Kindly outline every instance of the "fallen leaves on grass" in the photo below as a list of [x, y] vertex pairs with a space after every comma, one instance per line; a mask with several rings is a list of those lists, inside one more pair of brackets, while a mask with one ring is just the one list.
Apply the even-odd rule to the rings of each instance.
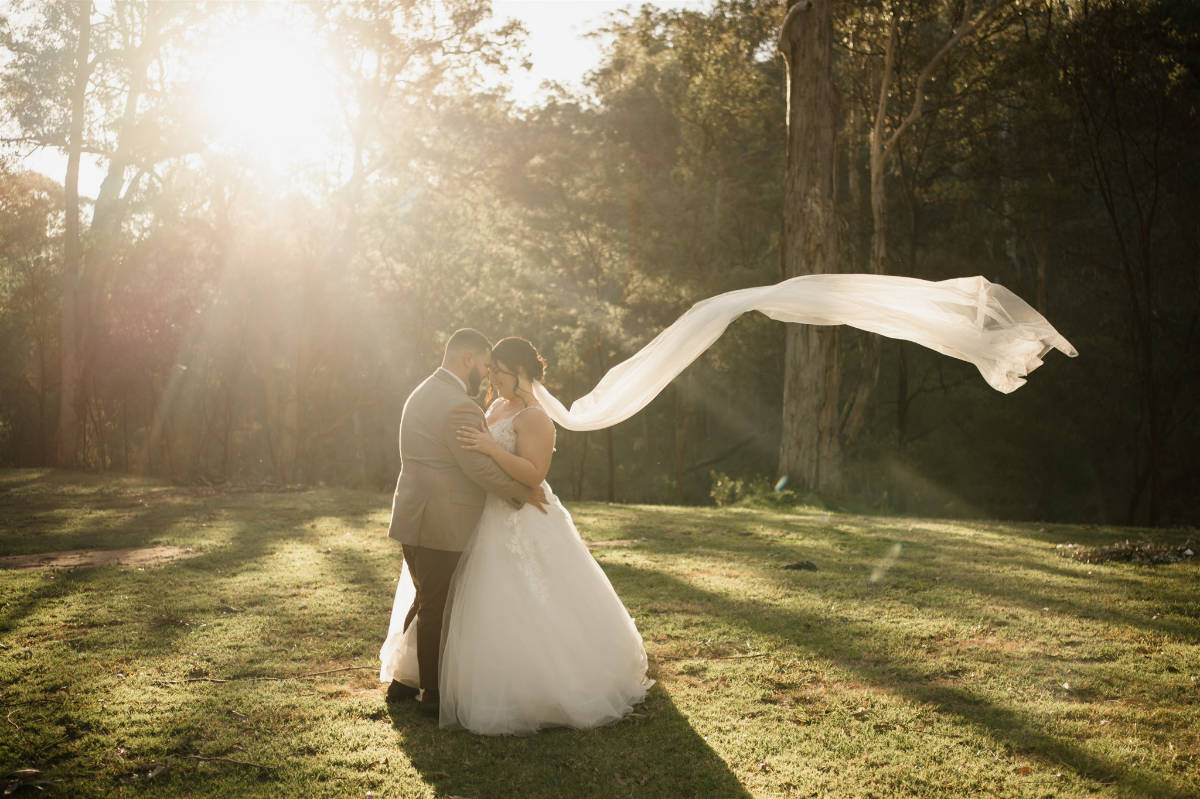
[[168, 770], [165, 764], [155, 764], [153, 768], [143, 774], [139, 771], [126, 775], [121, 778], [121, 782], [126, 784], [143, 780], [150, 781], [160, 776]]
[[3, 791], [3, 796], [9, 796], [22, 787], [34, 787], [40, 790], [44, 790], [43, 786], [52, 785], [56, 780], [42, 778], [40, 770], [32, 768], [24, 768], [11, 772], [6, 776]]
[[1086, 563], [1129, 562], [1144, 565], [1168, 564], [1187, 561], [1194, 558], [1197, 546], [1190, 540], [1178, 545], [1170, 544], [1157, 544], [1145, 541], [1132, 541], [1128, 540], [1107, 546], [1086, 547], [1076, 544], [1060, 544], [1055, 547], [1058, 554]]

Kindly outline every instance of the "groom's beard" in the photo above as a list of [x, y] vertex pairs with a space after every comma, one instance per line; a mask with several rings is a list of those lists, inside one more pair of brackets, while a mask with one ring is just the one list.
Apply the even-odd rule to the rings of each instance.
[[475, 397], [480, 393], [480, 389], [484, 376], [483, 371], [474, 366], [468, 376], [467, 387], [469, 396]]

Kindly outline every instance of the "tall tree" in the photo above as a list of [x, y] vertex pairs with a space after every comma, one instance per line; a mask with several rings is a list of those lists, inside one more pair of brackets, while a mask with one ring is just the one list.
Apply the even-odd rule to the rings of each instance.
[[[833, 78], [832, 45], [832, 0], [791, 0], [779, 36], [779, 49], [787, 65], [787, 154], [781, 258], [784, 277], [837, 272], [839, 254], [834, 177], [835, 143], [840, 102]], [[823, 326], [789, 325], [787, 330], [779, 470], [799, 492], [839, 490], [842, 473], [842, 452], [838, 434], [840, 382], [837, 355], [837, 328]]]
[[56, 462], [61, 468], [77, 465], [85, 399], [85, 373], [87, 361], [82, 350], [86, 334], [86, 290], [84, 285], [83, 250], [80, 231], [79, 184], [79, 166], [84, 144], [83, 140], [88, 86], [92, 65], [90, 61], [91, 0], [75, 4], [77, 16], [73, 82], [70, 97], [70, 118], [66, 149], [68, 160], [64, 183], [65, 217], [63, 273], [63, 296], [61, 316], [61, 375], [56, 443]]

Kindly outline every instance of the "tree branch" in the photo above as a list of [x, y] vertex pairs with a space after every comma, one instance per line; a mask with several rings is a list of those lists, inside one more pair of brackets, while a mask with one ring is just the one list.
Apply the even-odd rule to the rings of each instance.
[[[888, 43], [886, 47], [884, 70], [880, 80], [879, 99], [871, 135], [871, 147], [874, 155], [884, 158], [890, 153], [892, 145], [899, 135], [899, 130], [886, 144], [882, 143], [882, 130], [887, 108], [890, 87], [895, 67], [895, 57], [899, 44], [897, 12], [893, 9], [889, 25]], [[920, 96], [920, 83], [918, 83], [918, 103]], [[877, 159], [873, 157], [872, 164], [876, 163]]]
[[[885, 159], [895, 147], [903, 133], [922, 116], [924, 97], [924, 87], [934, 69], [951, 49], [976, 28], [1001, 6], [1011, 1], [1009, 0], [999, 0], [988, 5], [973, 19], [959, 27], [925, 66], [920, 73], [914, 89], [914, 103], [910, 112], [889, 138], [882, 151]], [[886, 85], [881, 88], [881, 94], [886, 94]]]

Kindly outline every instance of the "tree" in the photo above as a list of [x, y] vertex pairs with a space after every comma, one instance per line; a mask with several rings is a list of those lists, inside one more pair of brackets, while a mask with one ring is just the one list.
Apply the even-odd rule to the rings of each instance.
[[[794, 0], [789, 6], [780, 32], [779, 47], [787, 66], [787, 155], [781, 256], [783, 277], [838, 272], [840, 256], [834, 184], [834, 165], [839, 99], [833, 80], [832, 41], [832, 0]], [[840, 390], [836, 327], [789, 325], [787, 331], [779, 471], [801, 493], [827, 491], [836, 492], [840, 487], [843, 457], [838, 432]]]
[[[66, 155], [59, 395], [55, 461], [61, 466], [79, 466], [86, 457], [86, 430], [91, 388], [91, 366], [104, 324], [104, 297], [118, 259], [121, 228], [140, 183], [155, 162], [177, 152], [179, 138], [168, 145], [160, 130], [171, 122], [162, 112], [159, 91], [147, 101], [151, 71], [169, 38], [186, 30], [197, 9], [149, 2], [118, 4], [98, 13], [91, 2], [59, 2], [44, 4], [17, 35], [6, 29], [3, 44], [13, 56], [0, 77], [4, 102], [21, 129], [17, 142], [61, 149]], [[79, 163], [85, 153], [102, 157], [108, 167], [88, 224], [84, 225], [79, 193]], [[102, 445], [102, 435], [98, 429], [96, 441]]]
[[[940, 25], [917, 26], [918, 3], [911, 3], [907, 9], [899, 2], [893, 2], [885, 15], [887, 19], [883, 63], [870, 108], [871, 125], [868, 140], [869, 195], [871, 212], [871, 242], [868, 272], [875, 274], [887, 273], [888, 245], [887, 197], [885, 179], [898, 145], [908, 131], [922, 119], [928, 90], [927, 85], [935, 71], [951, 50], [980, 27], [1004, 0], [988, 4], [972, 18], [964, 21], [960, 16], [966, 9], [951, 9], [948, 14], [951, 30], [931, 56], [917, 56], [927, 58], [917, 74], [911, 90], [911, 105], [902, 116], [889, 112], [889, 106], [900, 98], [893, 98], [893, 84], [897, 82], [902, 46], [901, 27], [930, 27], [940, 31]], [[878, 336], [859, 334], [861, 345], [854, 353], [858, 360], [857, 379], [839, 419], [838, 434], [845, 442], [857, 435], [866, 420], [868, 404], [879, 377], [882, 342]]]
[[76, 41], [73, 84], [70, 95], [70, 121], [66, 149], [68, 160], [65, 181], [65, 219], [63, 269], [63, 297], [61, 314], [60, 355], [61, 371], [59, 413], [56, 441], [56, 463], [61, 467], [77, 465], [83, 406], [86, 401], [84, 382], [87, 359], [81, 348], [88, 337], [84, 331], [87, 293], [83, 280], [83, 250], [80, 233], [79, 184], [79, 164], [82, 153], [87, 89], [92, 66], [90, 62], [91, 1], [77, 4]]
[[[1194, 206], [1197, 197], [1194, 179], [1196, 118], [1200, 108], [1200, 81], [1194, 56], [1200, 43], [1195, 6], [1166, 0], [1141, 4], [1116, 0], [1087, 7], [1062, 30], [1057, 45], [1064, 88], [1078, 120], [1093, 192], [1101, 202], [1115, 250], [1106, 258], [1120, 275], [1130, 349], [1136, 374], [1137, 411], [1133, 451], [1133, 485], [1125, 517], [1130, 524], [1142, 518], [1155, 525], [1161, 518], [1168, 447], [1172, 436], [1198, 406], [1184, 388], [1193, 384], [1194, 365], [1178, 368], [1195, 351], [1200, 310], [1195, 302], [1199, 271]], [[1186, 295], [1193, 299], [1179, 309], [1173, 300]]]
[[47, 465], [54, 463], [53, 438], [55, 367], [57, 359], [58, 298], [54, 289], [61, 270], [62, 187], [37, 173], [10, 171], [0, 162], [0, 346], [0, 448], [2, 463]]

